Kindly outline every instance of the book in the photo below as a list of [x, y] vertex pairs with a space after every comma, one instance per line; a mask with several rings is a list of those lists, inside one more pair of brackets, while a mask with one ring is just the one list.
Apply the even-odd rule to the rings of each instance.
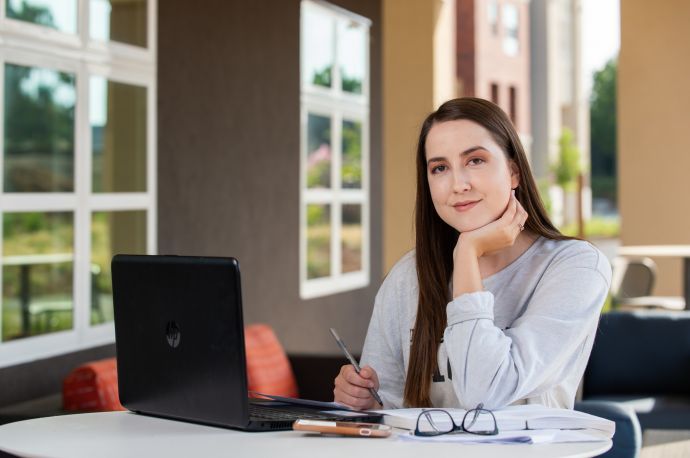
[[[536, 404], [510, 406], [493, 411], [499, 431], [542, 430], [561, 429], [565, 430], [588, 429], [601, 431], [610, 438], [615, 433], [615, 422], [589, 414], [569, 409], [551, 408]], [[415, 430], [417, 419], [423, 411], [429, 409], [415, 408], [408, 409], [396, 409], [378, 410], [373, 412], [384, 414], [383, 422], [388, 425], [402, 429]], [[467, 410], [448, 408], [443, 410], [449, 412], [456, 424], [460, 424]], [[493, 425], [490, 417], [479, 418], [477, 428], [491, 429]]]

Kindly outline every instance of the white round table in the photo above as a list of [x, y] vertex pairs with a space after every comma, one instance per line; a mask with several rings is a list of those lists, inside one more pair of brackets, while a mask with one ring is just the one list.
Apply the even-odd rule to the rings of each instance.
[[606, 452], [612, 445], [610, 440], [598, 442], [526, 445], [475, 445], [448, 443], [413, 442], [400, 440], [393, 436], [383, 439], [329, 436], [291, 431], [251, 433], [145, 416], [127, 412], [105, 412], [41, 418], [12, 423], [0, 426], [0, 450], [23, 457], [79, 458], [84, 457], [145, 457], [158, 456], [167, 458], [224, 457], [242, 458], [274, 457], [287, 458], [324, 457], [333, 458], [341, 457], [354, 458], [363, 456], [400, 458], [441, 457], [509, 457], [513, 458], [568, 457], [591, 457]]

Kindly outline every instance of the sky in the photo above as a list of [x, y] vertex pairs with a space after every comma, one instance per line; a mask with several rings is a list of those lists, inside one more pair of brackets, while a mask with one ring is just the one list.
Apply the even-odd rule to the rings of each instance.
[[603, 67], [610, 58], [617, 55], [620, 45], [620, 9], [619, 0], [582, 0], [583, 7], [582, 14], [582, 52], [585, 89], [589, 91], [592, 84], [592, 74]]

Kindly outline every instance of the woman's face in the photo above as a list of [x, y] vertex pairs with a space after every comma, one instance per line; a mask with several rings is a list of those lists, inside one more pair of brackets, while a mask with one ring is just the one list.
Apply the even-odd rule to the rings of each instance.
[[442, 220], [460, 232], [470, 231], [484, 226], [500, 217], [506, 209], [512, 190], [520, 184], [517, 168], [496, 143], [488, 130], [473, 121], [465, 120], [453, 120], [434, 124], [429, 131], [426, 141], [427, 174], [431, 195], [435, 209]]

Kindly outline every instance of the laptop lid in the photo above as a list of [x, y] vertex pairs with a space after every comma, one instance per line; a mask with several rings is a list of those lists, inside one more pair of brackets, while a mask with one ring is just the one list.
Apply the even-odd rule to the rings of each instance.
[[112, 275], [119, 392], [121, 403], [132, 411], [202, 423], [241, 428], [246, 427], [249, 422], [239, 264], [234, 258], [116, 255], [112, 261]]

